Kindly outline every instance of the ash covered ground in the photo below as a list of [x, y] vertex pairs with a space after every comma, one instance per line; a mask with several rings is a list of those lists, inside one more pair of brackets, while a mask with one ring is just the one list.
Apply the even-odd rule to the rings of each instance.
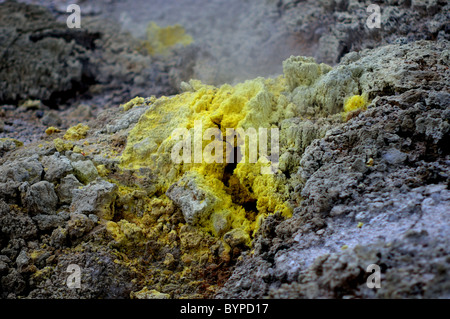
[[[312, 1], [277, 0], [259, 1], [77, 1], [81, 9], [81, 29], [67, 28], [67, 6], [75, 1], [32, 1], [0, 1], [0, 298], [440, 298], [450, 298], [450, 191], [448, 187], [450, 168], [450, 50], [450, 6], [447, 1], [427, 0], [354, 1], [350, 0]], [[261, 174], [264, 163], [174, 163], [170, 155], [175, 143], [172, 132], [179, 127], [193, 133], [201, 122], [200, 133], [213, 128], [226, 135], [225, 128], [276, 128], [279, 132], [279, 164], [273, 174]], [[381, 7], [380, 29], [367, 27], [367, 7], [373, 3]], [[68, 265], [79, 265], [81, 287], [73, 289], [67, 287]], [[379, 265], [382, 288], [368, 288], [368, 265]]]

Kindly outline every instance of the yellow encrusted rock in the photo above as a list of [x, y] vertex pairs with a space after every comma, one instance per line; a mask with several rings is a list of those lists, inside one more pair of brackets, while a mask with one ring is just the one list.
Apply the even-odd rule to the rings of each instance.
[[52, 135], [52, 134], [61, 132], [62, 131], [57, 128], [52, 126], [52, 127], [47, 128], [45, 132], [48, 135]]
[[81, 123], [77, 125], [68, 129], [63, 138], [67, 140], [71, 140], [74, 141], [78, 140], [83, 139], [87, 136], [87, 132], [89, 131], [90, 127]]
[[363, 94], [364, 95], [355, 95], [350, 97], [345, 100], [344, 107], [343, 118], [346, 122], [347, 121], [351, 118], [357, 115], [362, 111], [366, 110], [368, 102], [367, 95]]
[[[121, 161], [122, 168], [136, 170], [143, 167], [149, 167], [160, 176], [158, 188], [160, 192], [166, 192], [169, 187], [178, 183], [171, 195], [173, 199], [184, 196], [178, 203], [184, 209], [185, 217], [194, 215], [195, 225], [217, 237], [232, 229], [240, 228], [248, 234], [254, 234], [263, 216], [280, 210], [286, 218], [291, 215], [291, 209], [284, 195], [278, 193], [279, 184], [272, 175], [261, 175], [262, 163], [237, 164], [238, 178], [233, 179], [234, 185], [225, 185], [223, 181], [227, 164], [226, 141], [227, 129], [249, 129], [270, 128], [284, 117], [284, 110], [277, 107], [283, 92], [287, 90], [286, 83], [282, 76], [275, 79], [259, 78], [233, 86], [226, 84], [218, 88], [195, 81], [190, 81], [191, 90], [170, 98], [162, 98], [156, 101], [131, 131]], [[176, 164], [172, 161], [171, 154], [174, 145], [179, 142], [174, 133], [178, 129], [185, 129], [192, 136], [201, 136], [200, 162], [195, 163], [196, 151], [200, 151], [193, 145], [189, 163]], [[224, 150], [222, 163], [208, 163], [206, 151], [211, 140], [201, 138], [209, 128], [219, 130], [223, 140], [217, 146]], [[240, 205], [246, 200], [232, 195], [229, 186], [240, 187], [235, 183], [243, 185], [247, 193], [252, 189], [257, 211], [248, 211]], [[205, 203], [198, 202], [194, 208], [190, 207], [197, 202], [186, 194], [190, 191], [196, 193], [193, 189], [181, 190], [189, 180], [195, 181], [194, 189], [204, 189], [209, 195], [205, 198], [213, 198], [204, 210]], [[249, 151], [247, 146], [244, 160], [249, 161]]]
[[70, 150], [72, 150], [74, 146], [73, 143], [65, 141], [62, 139], [58, 138], [54, 140], [53, 141], [54, 145], [56, 149], [58, 152], [62, 152]]
[[[138, 172], [146, 169], [158, 177], [153, 180], [150, 197], [141, 196], [136, 187], [119, 187], [124, 192], [121, 196], [125, 209], [124, 216], [132, 216], [137, 210], [127, 203], [134, 201], [141, 202], [139, 211], [151, 210], [150, 202], [156, 198], [164, 200], [168, 197], [182, 212], [185, 221], [191, 229], [196, 229], [216, 238], [227, 238], [231, 242], [244, 242], [248, 245], [266, 216], [277, 212], [286, 218], [292, 216], [290, 193], [284, 173], [288, 166], [299, 165], [288, 163], [294, 160], [285, 153], [282, 158], [282, 172], [271, 160], [279, 151], [271, 145], [278, 140], [271, 138], [283, 125], [299, 127], [300, 140], [299, 151], [303, 151], [317, 135], [321, 134], [320, 126], [340, 120], [345, 97], [358, 90], [351, 74], [344, 76], [334, 73], [331, 67], [324, 64], [317, 64], [313, 58], [292, 57], [283, 63], [284, 76], [266, 79], [258, 78], [234, 85], [225, 84], [219, 87], [204, 84], [197, 80], [182, 83], [183, 93], [170, 97], [156, 99], [129, 133], [125, 149], [121, 154], [119, 168], [125, 171]], [[287, 132], [282, 132], [280, 144], [284, 151], [295, 146], [297, 138], [290, 142], [286, 140]], [[111, 224], [108, 228], [120, 242], [124, 231]], [[145, 219], [149, 220], [144, 213], [143, 219], [133, 221], [146, 233]], [[127, 103], [124, 108], [132, 107], [137, 103], [143, 103], [142, 98], [136, 98]], [[249, 142], [257, 145], [257, 156], [253, 155]], [[305, 120], [301, 115], [310, 111], [312, 119]], [[158, 226], [147, 234], [166, 231]], [[359, 105], [356, 98], [346, 102]], [[260, 129], [267, 129], [266, 137], [260, 133]], [[333, 115], [328, 122], [319, 119]], [[292, 123], [282, 122], [297, 117]], [[267, 152], [261, 156], [262, 149]], [[175, 162], [174, 155], [180, 160]]]
[[131, 292], [130, 297], [133, 299], [170, 299], [170, 295], [168, 294], [162, 293], [154, 289], [150, 290], [146, 287], [145, 286], [142, 290], [135, 292]]
[[122, 106], [125, 112], [129, 110], [135, 106], [138, 106], [144, 104], [145, 100], [144, 98], [140, 97], [135, 97], [135, 98], [124, 104]]

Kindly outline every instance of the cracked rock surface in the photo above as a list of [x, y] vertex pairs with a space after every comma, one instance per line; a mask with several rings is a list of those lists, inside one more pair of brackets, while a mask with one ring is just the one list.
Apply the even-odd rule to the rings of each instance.
[[[446, 89], [435, 91], [434, 86], [422, 81], [421, 70], [416, 72], [401, 72], [404, 76], [392, 82], [395, 94], [376, 98], [369, 109], [344, 125], [329, 130], [324, 138], [315, 141], [305, 150], [297, 173], [303, 184], [299, 195], [303, 200], [290, 220], [282, 221], [272, 218], [268, 220], [255, 244], [255, 253], [243, 259], [220, 293], [220, 297], [260, 298], [266, 296], [287, 298], [344, 297], [426, 297], [435, 296], [448, 297], [448, 248], [450, 229], [450, 206], [448, 185], [450, 169], [448, 141], [450, 93]], [[365, 270], [372, 263], [383, 264], [384, 288], [375, 292], [366, 286], [367, 274]], [[443, 72], [432, 75], [448, 84], [448, 60], [445, 56], [446, 49], [438, 50], [426, 65], [434, 65]], [[412, 45], [419, 50], [404, 50], [414, 59], [420, 56], [421, 46], [430, 44], [420, 42]], [[375, 51], [360, 54], [363, 61], [365, 54], [373, 56], [396, 47], [385, 47]], [[436, 294], [435, 280], [447, 283], [439, 286], [442, 293]], [[429, 116], [433, 118], [426, 129], [422, 124]], [[428, 260], [429, 267], [423, 269], [423, 260]], [[407, 272], [409, 276], [401, 277], [400, 272]], [[435, 58], [441, 65], [432, 63]], [[383, 82], [387, 77], [379, 77]], [[409, 257], [416, 254], [421, 257]]]

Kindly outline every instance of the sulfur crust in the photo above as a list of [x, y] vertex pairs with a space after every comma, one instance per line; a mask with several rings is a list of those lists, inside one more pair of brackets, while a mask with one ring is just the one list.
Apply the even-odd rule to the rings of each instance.
[[136, 97], [131, 100], [123, 105], [122, 104], [122, 109], [123, 107], [124, 111], [128, 111], [129, 110], [135, 106], [144, 104], [145, 100], [144, 98], [140, 97]]
[[[289, 199], [289, 190], [284, 175], [277, 171], [273, 174], [261, 174], [263, 167], [268, 168], [268, 164], [260, 158], [257, 163], [249, 163], [248, 150], [245, 151], [245, 161], [233, 166], [232, 177], [225, 182], [227, 163], [194, 163], [192, 154], [190, 163], [175, 164], [171, 158], [171, 150], [181, 140], [173, 135], [174, 129], [187, 129], [192, 139], [201, 122], [200, 137], [209, 128], [220, 129], [223, 141], [224, 159], [228, 158], [226, 151], [226, 129], [279, 128], [281, 122], [294, 116], [303, 121], [305, 112], [313, 110], [318, 118], [366, 107], [367, 99], [365, 95], [355, 95], [357, 86], [350, 77], [346, 78], [335, 72], [327, 65], [315, 63], [314, 59], [301, 57], [292, 57], [283, 63], [284, 75], [276, 78], [258, 78], [234, 85], [225, 84], [219, 87], [204, 84], [197, 80], [191, 80], [187, 83], [183, 82], [182, 87], [184, 92], [171, 97], [162, 97], [154, 101], [129, 133], [126, 147], [120, 158], [119, 169], [137, 172], [143, 169], [148, 169], [158, 177], [154, 183], [155, 189], [149, 197], [143, 199], [147, 210], [151, 212], [155, 206], [162, 207], [162, 203], [154, 204], [155, 200], [171, 202], [164, 194], [170, 186], [181, 181], [184, 175], [195, 179], [197, 187], [208, 191], [215, 199], [209, 208], [211, 213], [204, 216], [194, 227], [216, 238], [223, 238], [225, 232], [235, 229], [243, 230], [248, 236], [247, 245], [251, 246], [251, 241], [266, 216], [277, 212], [286, 218], [292, 217], [292, 209]], [[120, 224], [110, 222], [108, 228], [115, 237], [123, 242], [133, 242], [136, 238], [130, 235], [124, 235], [128, 226], [124, 223]], [[131, 212], [124, 212], [124, 216], [133, 221], [148, 236], [157, 230], [148, 230], [145, 221], [147, 217], [133, 218]], [[126, 198], [137, 189], [119, 186], [119, 197]], [[137, 102], [142, 102], [140, 97], [129, 102], [126, 107], [132, 107]], [[202, 140], [203, 151], [212, 141]], [[255, 208], [249, 208], [243, 203], [255, 202]], [[218, 221], [225, 225], [221, 228]], [[304, 142], [309, 144], [312, 138]], [[194, 142], [191, 146], [194, 153]]]
[[[251, 234], [255, 232], [262, 216], [279, 211], [286, 217], [291, 216], [291, 209], [285, 198], [276, 192], [278, 186], [272, 175], [261, 175], [261, 163], [239, 163], [236, 168], [236, 173], [241, 184], [253, 191], [257, 202], [258, 214], [250, 220], [245, 216], [249, 214], [239, 205], [233, 202], [231, 195], [226, 192], [226, 187], [222, 181], [226, 163], [201, 164], [187, 163], [176, 165], [170, 159], [171, 149], [178, 140], [171, 137], [173, 130], [180, 127], [190, 130], [193, 137], [194, 123], [199, 120], [202, 124], [202, 136], [207, 128], [220, 128], [224, 141], [226, 137], [226, 128], [269, 128], [283, 117], [283, 109], [277, 109], [278, 98], [286, 88], [284, 79], [280, 77], [276, 79], [267, 79], [259, 78], [233, 86], [226, 84], [218, 88], [195, 81], [189, 81], [193, 90], [170, 98], [162, 98], [156, 101], [149, 110], [141, 118], [139, 122], [130, 132], [126, 148], [121, 159], [121, 168], [137, 170], [143, 167], [149, 167], [162, 177], [159, 184], [160, 193], [164, 192], [186, 172], [194, 172], [204, 177], [202, 180], [204, 184], [198, 186], [209, 190], [219, 199], [213, 209], [215, 214], [220, 214], [229, 221], [231, 228], [240, 228]], [[202, 221], [200, 228], [214, 235], [218, 235], [210, 219]], [[208, 145], [211, 141], [203, 141], [203, 148]]]
[[60, 138], [56, 138], [53, 142], [55, 147], [58, 152], [62, 152], [70, 150], [72, 150], [74, 146], [73, 143], [64, 141], [64, 140]]
[[62, 131], [57, 128], [52, 126], [48, 128], [45, 131], [46, 134], [48, 135], [52, 135], [52, 134], [61, 132]]
[[344, 113], [348, 113], [359, 109], [365, 109], [367, 104], [367, 96], [363, 94], [364, 95], [355, 95], [349, 98], [345, 101], [344, 108]]
[[85, 138], [90, 128], [86, 125], [80, 123], [80, 124], [77, 125], [68, 129], [64, 136], [64, 139], [73, 141], [83, 139]]

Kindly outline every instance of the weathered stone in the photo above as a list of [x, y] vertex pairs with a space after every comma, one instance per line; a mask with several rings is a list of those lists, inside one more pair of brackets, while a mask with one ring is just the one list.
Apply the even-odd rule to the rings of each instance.
[[58, 196], [61, 203], [66, 204], [70, 204], [72, 201], [73, 195], [73, 191], [82, 187], [83, 185], [77, 179], [74, 175], [70, 174], [62, 179], [59, 185], [57, 186], [56, 191]]
[[62, 157], [59, 153], [55, 153], [54, 155], [42, 157], [44, 158], [41, 161], [44, 167], [45, 174], [44, 179], [50, 182], [56, 182], [65, 176], [71, 173], [73, 169], [70, 161], [67, 157], [63, 156]]
[[58, 198], [55, 192], [53, 184], [46, 181], [42, 181], [37, 183], [30, 186], [24, 186], [25, 192], [26, 193], [22, 193], [23, 201], [26, 208], [31, 212], [37, 214], [56, 214], [56, 209], [58, 201]]
[[19, 270], [20, 271], [23, 267], [27, 266], [30, 260], [30, 258], [25, 250], [22, 250], [19, 254], [16, 259], [16, 263], [17, 267]]
[[0, 182], [4, 183], [10, 180], [17, 182], [28, 182], [31, 184], [35, 183], [41, 180], [43, 169], [42, 165], [35, 157], [30, 159], [14, 161], [1, 166], [0, 169]]
[[214, 206], [219, 200], [205, 187], [202, 187], [201, 182], [201, 176], [197, 175], [187, 174], [178, 182], [174, 184], [167, 190], [166, 195], [178, 206], [179, 206], [187, 223], [192, 225], [196, 225], [203, 219], [208, 218], [211, 213]]
[[95, 180], [98, 176], [98, 172], [92, 161], [88, 160], [83, 160], [85, 161], [80, 161], [72, 162], [72, 166], [74, 170], [74, 174], [82, 183], [87, 184]]
[[396, 149], [389, 149], [383, 156], [383, 157], [389, 164], [394, 165], [403, 163], [407, 158], [407, 154], [404, 153]]
[[94, 226], [94, 222], [89, 218], [86, 215], [77, 213], [72, 213], [70, 219], [67, 224], [67, 233], [70, 238], [73, 239], [79, 238], [91, 230]]
[[4, 201], [0, 199], [0, 231], [5, 234], [12, 238], [27, 238], [25, 239], [33, 238], [37, 233], [37, 229], [31, 218], [27, 215], [22, 214], [18, 213], [10, 208]]
[[33, 221], [35, 221], [39, 230], [44, 231], [56, 228], [63, 225], [64, 223], [64, 218], [58, 214], [59, 215], [37, 215], [33, 217]]
[[114, 217], [114, 202], [116, 197], [116, 193], [118, 188], [117, 185], [110, 183], [101, 179], [97, 179], [97, 180], [80, 189], [75, 189], [73, 192], [73, 199], [70, 208], [71, 212], [81, 214], [94, 214], [103, 219], [110, 220]]
[[247, 244], [250, 242], [250, 238], [247, 232], [244, 231], [238, 228], [239, 229], [234, 229], [224, 235], [224, 239], [226, 243], [232, 247], [234, 247]]
[[57, 227], [59, 228], [54, 229], [50, 237], [50, 242], [51, 246], [58, 248], [64, 247], [66, 243], [67, 239], [67, 229], [61, 227]]

